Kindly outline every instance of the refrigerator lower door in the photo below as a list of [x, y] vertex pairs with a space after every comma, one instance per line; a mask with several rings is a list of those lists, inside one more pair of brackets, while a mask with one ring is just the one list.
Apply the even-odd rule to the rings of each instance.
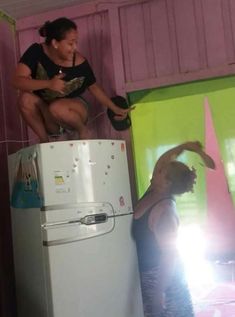
[[16, 209], [12, 208], [11, 213], [12, 231], [14, 258], [14, 267], [16, 284], [17, 314], [18, 317], [49, 317], [47, 304], [48, 300], [47, 291], [47, 287], [45, 277], [45, 255], [42, 243], [42, 235], [40, 222], [41, 212], [39, 209]]
[[113, 230], [105, 234], [74, 242], [54, 245], [44, 246], [46, 262], [46, 278], [49, 297], [48, 296], [49, 317], [143, 317], [143, 312], [135, 245], [130, 235], [132, 219], [132, 215], [121, 216], [115, 217], [115, 224]]

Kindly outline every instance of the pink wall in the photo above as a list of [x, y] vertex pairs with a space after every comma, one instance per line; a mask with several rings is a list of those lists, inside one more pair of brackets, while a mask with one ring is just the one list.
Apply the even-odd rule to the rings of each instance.
[[0, 180], [1, 221], [0, 222], [0, 284], [0, 315], [6, 317], [15, 315], [14, 294], [14, 277], [13, 272], [12, 249], [10, 215], [9, 200], [7, 162], [7, 157], [8, 153], [15, 151], [23, 146], [23, 143], [18, 141], [23, 139], [24, 134], [21, 121], [19, 118], [16, 107], [16, 92], [12, 89], [10, 84], [11, 76], [16, 64], [15, 51], [15, 35], [13, 29], [13, 21], [5, 16], [0, 14], [0, 116], [1, 120], [0, 131], [0, 171], [1, 175]]
[[132, 91], [136, 89], [148, 88], [205, 78], [219, 76], [229, 73], [234, 73], [235, 69], [233, 64], [235, 59], [234, 42], [234, 2], [229, 0], [202, 0], [182, 0], [178, 1], [170, 0], [160, 0], [156, 1], [149, 1], [121, 7], [119, 11], [120, 15], [121, 42], [123, 51], [123, 60], [125, 73], [124, 82], [125, 91]]
[[206, 180], [207, 193], [208, 231], [210, 244], [209, 249], [211, 248], [214, 254], [220, 257], [224, 255], [228, 255], [235, 252], [235, 210], [231, 194], [229, 193], [228, 186], [223, 163], [215, 131], [211, 114], [210, 106], [207, 96], [205, 99], [205, 127], [206, 151], [214, 158], [216, 165], [216, 170], [214, 171], [207, 169]]

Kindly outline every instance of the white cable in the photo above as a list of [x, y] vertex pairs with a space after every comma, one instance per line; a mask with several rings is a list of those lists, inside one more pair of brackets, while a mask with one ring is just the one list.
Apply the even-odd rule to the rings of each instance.
[[3, 141], [0, 141], [0, 144], [7, 143], [18, 143], [29, 142], [36, 141], [39, 139], [34, 138], [36, 139], [32, 139], [18, 140], [9, 140], [7, 139]]
[[106, 111], [101, 111], [103, 112], [98, 113], [95, 117], [91, 118], [92, 119], [88, 121], [88, 125], [98, 118], [100, 116], [106, 113]]

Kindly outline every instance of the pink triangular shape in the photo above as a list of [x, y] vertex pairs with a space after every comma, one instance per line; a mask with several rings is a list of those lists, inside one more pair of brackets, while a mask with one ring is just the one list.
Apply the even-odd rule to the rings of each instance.
[[213, 123], [209, 102], [206, 96], [204, 100], [205, 118], [205, 135], [206, 143], [205, 147], [208, 154], [212, 156], [216, 164], [216, 170], [214, 171], [207, 169], [206, 174], [207, 199], [208, 217], [208, 233], [210, 249], [211, 253], [229, 253], [235, 250], [235, 212], [231, 196], [228, 190], [228, 186], [220, 153], [219, 147]]

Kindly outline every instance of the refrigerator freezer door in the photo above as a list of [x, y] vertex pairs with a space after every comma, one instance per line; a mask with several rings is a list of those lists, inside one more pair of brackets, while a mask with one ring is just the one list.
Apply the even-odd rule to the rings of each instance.
[[47, 209], [48, 207], [62, 205], [66, 206], [72, 204], [82, 202], [110, 202], [114, 209], [114, 213], [123, 214], [131, 212], [132, 208], [128, 168], [126, 152], [126, 146], [124, 141], [110, 140], [91, 140], [89, 141], [56, 142], [37, 145], [36, 149], [40, 181], [40, 188], [42, 195], [44, 208]]
[[143, 317], [143, 312], [141, 295], [139, 283], [136, 254], [134, 243], [129, 233], [131, 229], [132, 218], [131, 215], [115, 217], [115, 229], [108, 234], [89, 239], [79, 241], [71, 243], [54, 246], [44, 247], [47, 259], [47, 277], [49, 293], [51, 297], [48, 302], [52, 304], [49, 308], [49, 317], [138, 317]]

